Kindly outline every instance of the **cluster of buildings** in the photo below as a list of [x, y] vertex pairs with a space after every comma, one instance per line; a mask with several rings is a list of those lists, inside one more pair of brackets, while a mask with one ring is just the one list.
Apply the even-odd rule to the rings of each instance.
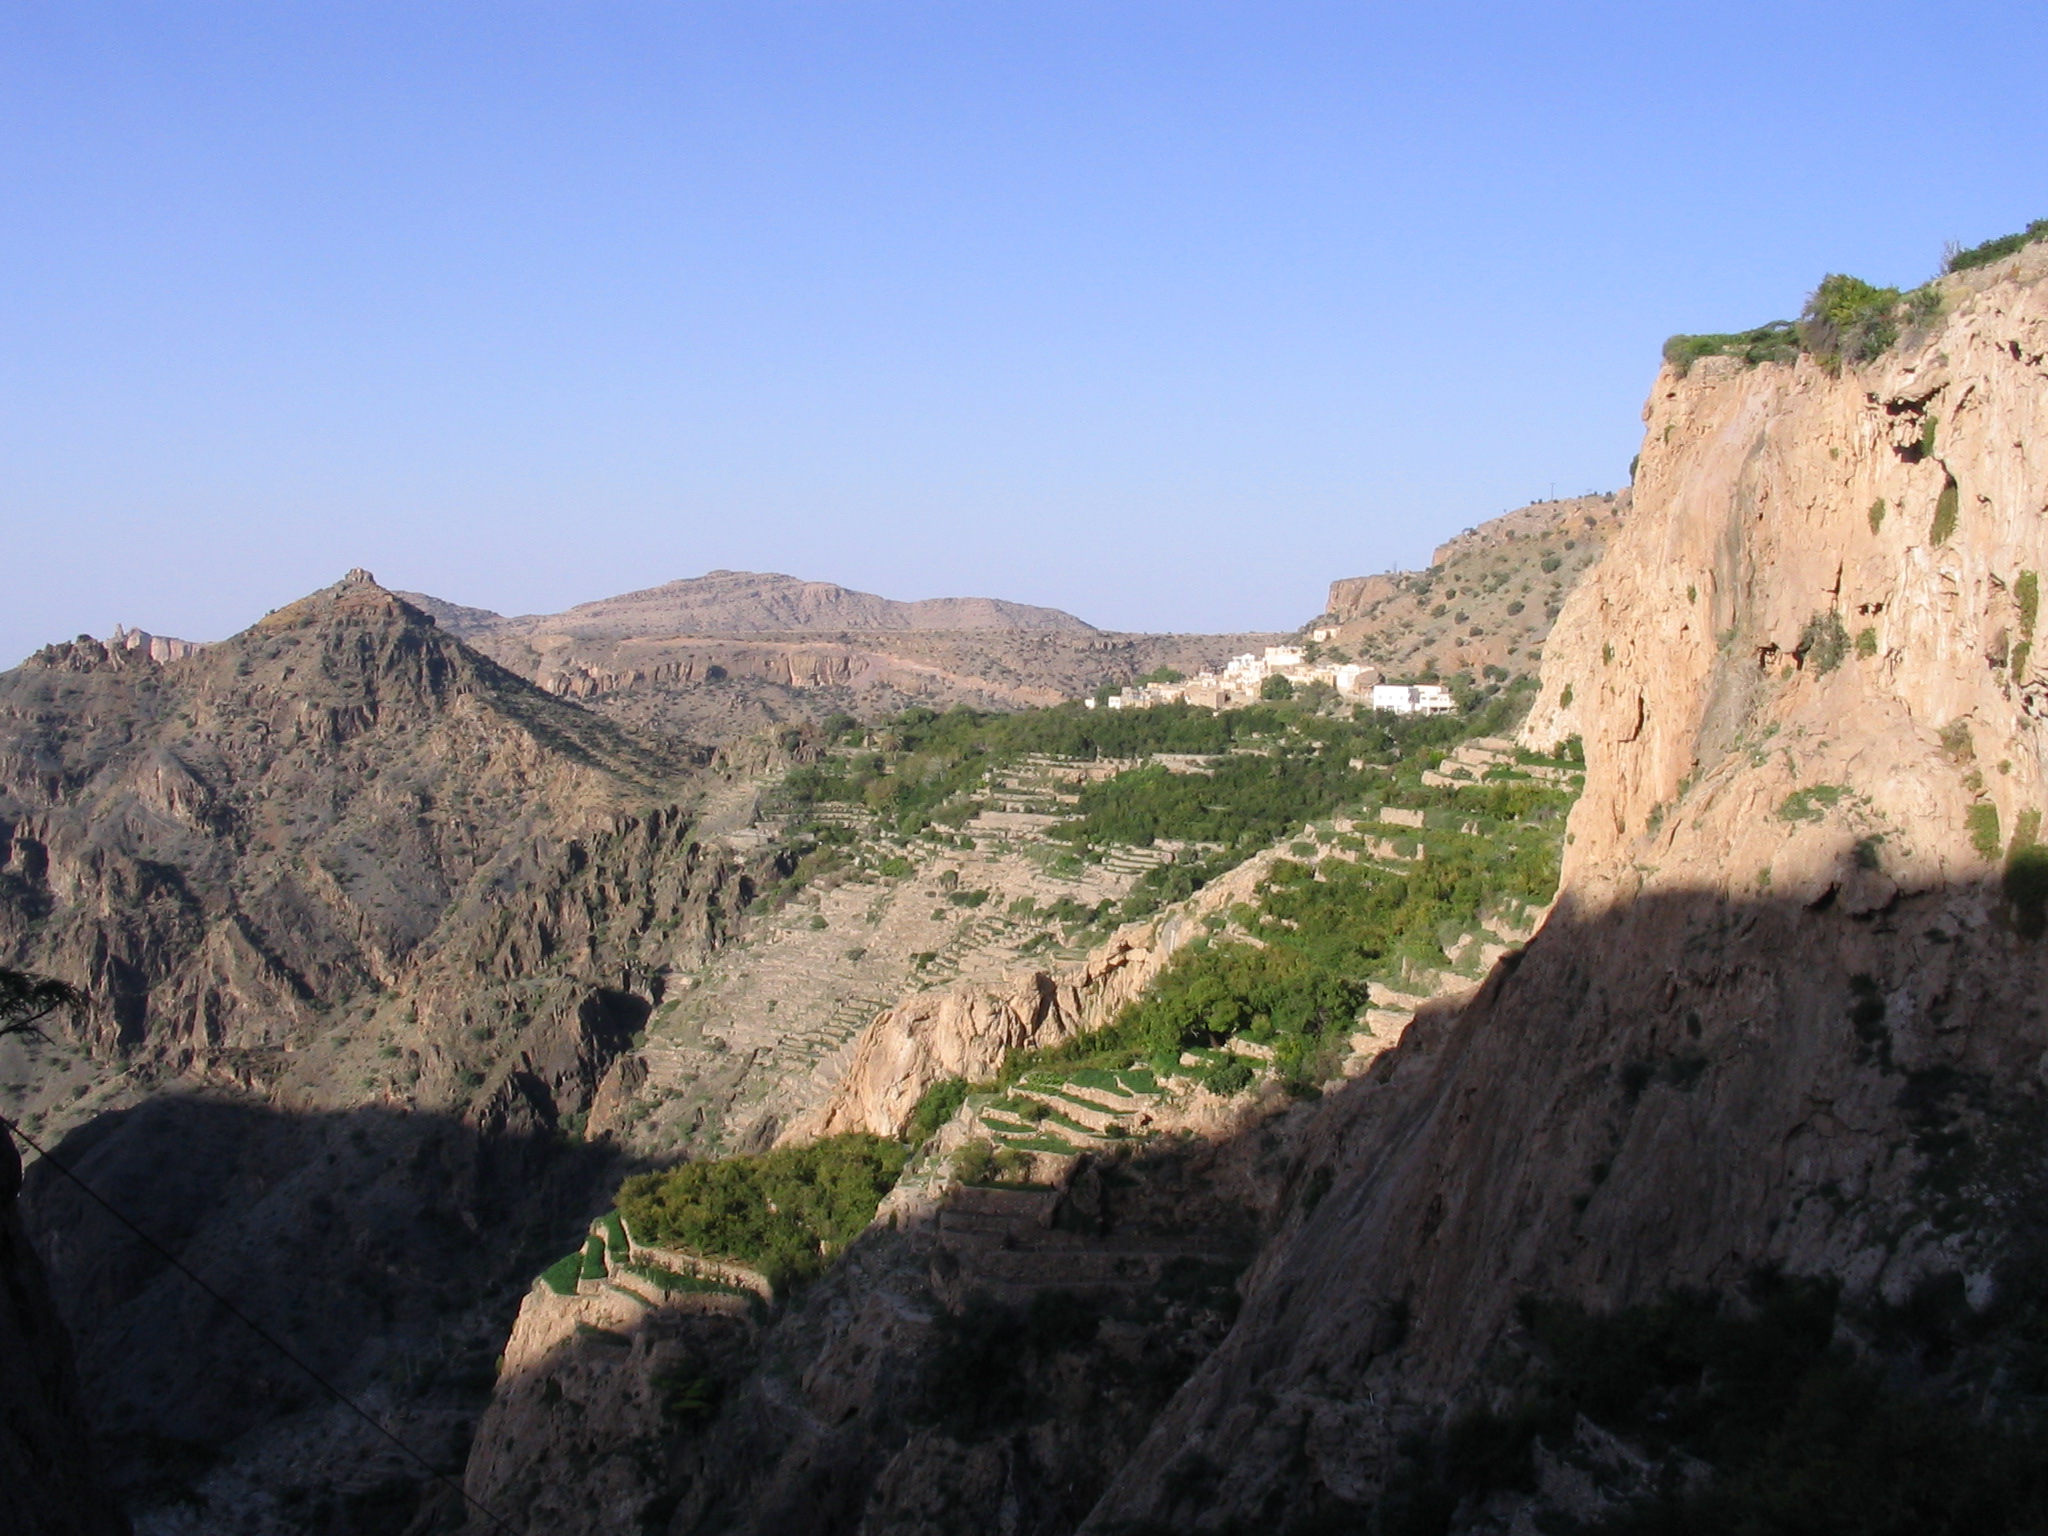
[[1233, 658], [1219, 671], [1206, 670], [1179, 682], [1135, 684], [1106, 699], [1109, 710], [1184, 703], [1215, 709], [1239, 707], [1259, 701], [1268, 678], [1283, 677], [1297, 687], [1319, 682], [1330, 685], [1341, 698], [1398, 714], [1445, 714], [1456, 708], [1451, 692], [1441, 685], [1382, 684], [1379, 669], [1354, 663], [1309, 663], [1301, 646], [1266, 647], [1263, 656], [1247, 653]]

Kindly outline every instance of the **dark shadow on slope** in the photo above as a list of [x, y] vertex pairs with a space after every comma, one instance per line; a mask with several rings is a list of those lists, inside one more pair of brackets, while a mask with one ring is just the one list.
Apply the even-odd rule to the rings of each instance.
[[[1989, 881], [1865, 903], [1849, 884], [1808, 903], [1670, 892], [1590, 913], [1563, 907], [1526, 951], [1502, 964], [1469, 1007], [1422, 1017], [1364, 1078], [1330, 1097], [1321, 1128], [1302, 1145], [1299, 1211], [1262, 1258], [1234, 1333], [1183, 1389], [1086, 1527], [1093, 1532], [1505, 1529], [1518, 1508], [1607, 1530], [1866, 1531], [1872, 1508], [1890, 1508], [1915, 1529], [1949, 1529], [1933, 1508], [1971, 1509], [1974, 1530], [2037, 1530], [2037, 1505], [1999, 1490], [2048, 1487], [2048, 1457], [2032, 1428], [2048, 1408], [2048, 1103], [2043, 1080], [2048, 954], [2004, 883]], [[1762, 1314], [1774, 1275], [1826, 1292], [1832, 1331], [1795, 1378], [1818, 1394], [1777, 1436], [1726, 1433], [1696, 1372], [1586, 1419], [1585, 1371], [1639, 1372], [1701, 1340], [1741, 1340], [1743, 1319]], [[1941, 1419], [1942, 1458], [1874, 1452], [1884, 1426]], [[1559, 1390], [1578, 1407], [1539, 1436], [1528, 1416]], [[1843, 1477], [1860, 1480], [1856, 1497], [1791, 1497]], [[1680, 1406], [1704, 1413], [1698, 1436], [1678, 1435]], [[2017, 1443], [2033, 1461], [2015, 1477], [2008, 1458]], [[1653, 1519], [1627, 1497], [1662, 1500]], [[1850, 1414], [1843, 1394], [1877, 1394]]]
[[[1773, 1478], [1808, 1487], [1832, 1464], [1910, 1511], [1945, 1487], [1983, 1530], [2029, 1530], [2030, 1509], [2000, 1506], [1998, 1463], [2015, 1442], [2000, 1429], [2048, 1415], [2048, 1163], [2043, 1154], [2048, 946], [2025, 939], [2001, 884], [1907, 895], [1860, 914], [1839, 890], [1812, 904], [1675, 892], [1588, 914], [1566, 908], [1462, 1010], [1428, 1010], [1365, 1076], [1209, 1148], [1167, 1149], [1185, 1236], [1257, 1223], [1263, 1248], [1240, 1284], [1244, 1308], [1223, 1337], [1187, 1351], [1177, 1392], [1110, 1399], [1118, 1371], [1197, 1329], [1160, 1274], [1126, 1296], [1087, 1295], [1099, 1251], [1002, 1235], [984, 1257], [947, 1256], [942, 1231], [874, 1231], [761, 1337], [744, 1380], [720, 1382], [719, 1409], [663, 1439], [664, 1484], [644, 1505], [646, 1530], [897, 1535], [997, 1528], [1048, 1536], [1071, 1531], [1449, 1531], [1507, 1526], [1517, 1512], [1637, 1529], [1703, 1530], [1701, 1510], [1757, 1531], [1851, 1530], [1870, 1500], [1838, 1500], [1833, 1512], [1772, 1502]], [[1876, 1417], [1801, 1415], [1799, 1454], [1744, 1449], [1735, 1430], [1641, 1442], [1658, 1404], [1637, 1399], [1567, 1428], [1515, 1421], [1547, 1380], [1571, 1382], [1554, 1319], [1584, 1317], [1595, 1362], [1697, 1334], [1704, 1356], [1736, 1346], [1773, 1273], [1834, 1296], [1831, 1331], [1797, 1379], [1878, 1392]], [[1994, 1426], [1974, 1439], [1942, 1433], [1949, 1465], [1871, 1455], [1863, 1430], [1913, 1419]], [[1655, 1494], [1676, 1514], [1647, 1525], [1626, 1499]], [[1671, 1388], [1697, 1410], [1699, 1380]]]
[[98, 1479], [68, 1335], [61, 1322], [40, 1264], [21, 1227], [16, 1204], [22, 1169], [11, 1137], [0, 1128], [0, 1490], [0, 1536], [121, 1536], [129, 1528]]
[[[53, 1148], [53, 1157], [322, 1375], [367, 1407], [440, 1472], [458, 1475], [520, 1297], [540, 1268], [574, 1243], [624, 1169], [613, 1151], [542, 1135], [487, 1134], [448, 1117], [375, 1109], [296, 1116], [241, 1097], [174, 1092], [88, 1122]], [[414, 1519], [428, 1477], [54, 1169], [40, 1162], [28, 1170], [22, 1210], [77, 1346], [83, 1390], [113, 1483], [134, 1510], [184, 1504], [222, 1533], [272, 1517], [286, 1528], [342, 1533], [402, 1532]]]
[[[687, 1297], [647, 1310], [592, 1282], [578, 1299], [537, 1296], [527, 1320], [533, 1351], [508, 1367], [470, 1462], [470, 1487], [489, 1503], [520, 1508], [540, 1527], [560, 1533], [677, 1529], [852, 1532], [880, 1520], [882, 1529], [1064, 1531], [1077, 1524], [1183, 1380], [1227, 1332], [1238, 1301], [1234, 1283], [1257, 1245], [1257, 1224], [1218, 1158], [1261, 1153], [1255, 1137], [1239, 1149], [1170, 1144], [1080, 1165], [1066, 1187], [964, 1189], [920, 1220], [871, 1228], [830, 1271], [762, 1320], [728, 1299]], [[609, 1509], [633, 1507], [637, 1523], [609, 1523], [590, 1492], [601, 1486]]]

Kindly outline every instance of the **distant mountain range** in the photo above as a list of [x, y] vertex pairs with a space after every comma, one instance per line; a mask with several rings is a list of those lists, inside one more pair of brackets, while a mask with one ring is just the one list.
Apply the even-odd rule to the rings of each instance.
[[557, 614], [511, 617], [413, 592], [399, 594], [434, 617], [444, 629], [464, 637], [564, 634], [588, 640], [669, 635], [828, 633], [928, 630], [957, 631], [1018, 630], [1092, 635], [1096, 627], [1062, 610], [981, 597], [939, 598], [907, 602], [779, 574], [721, 570], [582, 604]]

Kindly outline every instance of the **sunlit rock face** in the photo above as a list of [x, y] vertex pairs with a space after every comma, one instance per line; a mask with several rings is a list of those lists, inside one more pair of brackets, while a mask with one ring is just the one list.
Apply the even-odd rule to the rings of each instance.
[[2037, 573], [2048, 568], [2048, 255], [2040, 248], [1943, 283], [1945, 312], [1929, 329], [1861, 368], [1707, 360], [1655, 383], [1633, 509], [1547, 640], [1542, 696], [1522, 732], [1528, 746], [1583, 738], [1589, 781], [1572, 817], [1563, 894], [1544, 931], [1459, 1017], [1419, 1026], [1324, 1123], [1330, 1194], [1256, 1266], [1239, 1326], [1176, 1398], [1086, 1528], [1156, 1519], [1199, 1530], [1295, 1511], [1365, 1509], [1401, 1477], [1407, 1447], [1509, 1378], [1521, 1299], [1535, 1294], [1618, 1308], [1692, 1286], [1729, 1293], [1762, 1268], [1826, 1278], [1856, 1307], [1938, 1292], [1966, 1298], [1987, 1331], [2032, 1307], [2042, 1175], [2021, 1128], [2038, 1124], [2047, 1033], [2041, 898], [2029, 852], [2048, 794], [2043, 769]]

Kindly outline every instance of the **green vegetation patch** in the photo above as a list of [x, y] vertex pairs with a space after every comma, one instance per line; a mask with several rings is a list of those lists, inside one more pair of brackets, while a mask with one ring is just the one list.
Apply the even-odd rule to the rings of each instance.
[[1932, 287], [1924, 287], [1907, 294], [1894, 287], [1878, 287], [1846, 274], [1827, 274], [1808, 300], [1798, 325], [1799, 343], [1825, 366], [1833, 369], [1872, 361], [1896, 343], [1906, 327], [1931, 320], [1939, 310], [1940, 296]]
[[[1016, 1145], [995, 1146], [980, 1140], [967, 1143], [954, 1153], [952, 1159], [953, 1174], [965, 1185], [1018, 1185], [1027, 1181], [1031, 1170], [1031, 1160], [1024, 1150]], [[1074, 1149], [1062, 1143], [1049, 1149], [1058, 1152], [1070, 1152]]]
[[1849, 651], [1851, 642], [1838, 612], [1831, 609], [1811, 616], [1804, 627], [1795, 651], [1803, 665], [1811, 665], [1817, 675], [1825, 675], [1839, 667]]
[[642, 1242], [734, 1259], [763, 1273], [778, 1288], [817, 1275], [831, 1258], [864, 1229], [903, 1169], [908, 1149], [874, 1136], [856, 1133], [754, 1155], [688, 1164], [668, 1171], [629, 1178], [620, 1189], [618, 1207]]
[[[1802, 351], [1832, 371], [1871, 361], [1896, 344], [1908, 331], [1931, 324], [1941, 311], [1942, 296], [1932, 283], [1909, 291], [1875, 285], [1844, 273], [1826, 274], [1806, 302], [1798, 321], [1777, 321], [1743, 332], [1672, 336], [1663, 347], [1664, 360], [1682, 375], [1703, 356], [1732, 356], [1749, 366], [1795, 361]], [[1882, 520], [1882, 510], [1873, 508], [1873, 532]]]
[[1837, 805], [1846, 791], [1844, 785], [1818, 784], [1793, 792], [1780, 804], [1777, 814], [1783, 820], [1790, 822], [1820, 821], [1827, 812]]
[[908, 1134], [911, 1145], [922, 1145], [952, 1118], [966, 1100], [970, 1085], [960, 1076], [940, 1079], [925, 1090], [913, 1112]]
[[1993, 239], [1972, 247], [1951, 251], [1945, 263], [1945, 270], [1952, 272], [1966, 271], [1988, 265], [2016, 253], [2028, 245], [2048, 238], [2048, 220], [2034, 220], [2022, 231]]
[[[1427, 830], [1427, 859], [1398, 871], [1342, 860], [1276, 861], [1256, 907], [1241, 907], [1236, 915], [1260, 942], [1211, 941], [1182, 949], [1146, 992], [1104, 1028], [1034, 1052], [1011, 1054], [1002, 1072], [1007, 1083], [1040, 1073], [1075, 1081], [1084, 1070], [1119, 1074], [1129, 1082], [1134, 1063], [1147, 1063], [1156, 1074], [1175, 1074], [1183, 1051], [1213, 1048], [1238, 1035], [1273, 1047], [1275, 1067], [1284, 1078], [1307, 1082], [1326, 1074], [1345, 1050], [1373, 978], [1396, 979], [1411, 969], [1447, 969], [1443, 939], [1476, 929], [1482, 911], [1515, 904], [1541, 906], [1555, 892], [1562, 821], [1572, 795], [1528, 782], [1435, 791], [1430, 816], [1447, 826]], [[1201, 1071], [1204, 1081], [1223, 1092], [1245, 1085], [1254, 1069], [1238, 1057], [1219, 1056]]]
[[578, 1249], [558, 1260], [541, 1273], [540, 1280], [555, 1294], [567, 1296], [575, 1295], [584, 1267], [584, 1250]]
[[[1796, 323], [1791, 321], [1776, 321], [1747, 331], [1731, 333], [1681, 334], [1670, 337], [1663, 345], [1663, 358], [1683, 376], [1696, 361], [1709, 356], [1733, 356], [1750, 366], [1771, 362], [1792, 362], [1799, 356], [1800, 344]], [[1546, 563], [1545, 570], [1555, 568]]]
[[1945, 543], [1955, 532], [1958, 526], [1960, 501], [1958, 484], [1952, 475], [1947, 480], [1937, 500], [1936, 507], [1930, 526], [1930, 541], [1937, 545]]
[[1980, 802], [1971, 806], [1966, 814], [1966, 825], [1973, 848], [1986, 860], [1995, 859], [1999, 856], [2001, 845], [2000, 822], [1996, 806], [1988, 802]]

